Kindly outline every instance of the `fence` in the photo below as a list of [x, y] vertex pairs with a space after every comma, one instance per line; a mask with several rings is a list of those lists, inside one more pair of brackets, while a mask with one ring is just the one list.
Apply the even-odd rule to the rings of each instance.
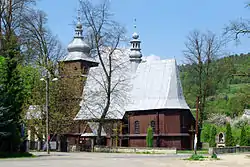
[[142, 148], [137, 147], [139, 148], [131, 147], [109, 147], [99, 146], [95, 146], [94, 149], [95, 152], [107, 152], [111, 153], [109, 152], [120, 153], [146, 153], [150, 154], [148, 153], [161, 154], [176, 154], [176, 148], [146, 148], [140, 147]]
[[237, 147], [232, 147], [216, 148], [209, 148], [209, 154], [213, 154], [214, 153], [218, 154], [233, 153], [237, 153], [250, 152], [250, 146], [238, 146], [240, 147], [235, 146]]

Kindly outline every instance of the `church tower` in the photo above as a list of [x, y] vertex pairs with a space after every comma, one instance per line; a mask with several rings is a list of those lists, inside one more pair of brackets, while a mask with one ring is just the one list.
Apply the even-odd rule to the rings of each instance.
[[69, 89], [76, 99], [77, 99], [81, 98], [83, 90], [84, 82], [85, 81], [88, 74], [90, 68], [96, 66], [98, 66], [98, 64], [92, 56], [91, 58], [90, 51], [91, 49], [89, 45], [84, 41], [83, 34], [83, 27], [80, 21], [80, 17], [78, 15], [78, 21], [76, 25], [74, 38], [68, 46], [68, 54], [63, 61], [60, 62], [60, 67], [59, 72], [62, 82], [64, 85], [65, 89]]
[[[132, 36], [133, 39], [130, 41], [131, 45], [130, 53], [129, 56], [131, 64], [131, 70], [134, 74], [135, 73], [139, 64], [141, 63], [142, 59], [142, 55], [140, 46], [141, 42], [139, 39], [139, 36], [135, 31]], [[136, 29], [136, 25], [134, 25], [135, 30]]]

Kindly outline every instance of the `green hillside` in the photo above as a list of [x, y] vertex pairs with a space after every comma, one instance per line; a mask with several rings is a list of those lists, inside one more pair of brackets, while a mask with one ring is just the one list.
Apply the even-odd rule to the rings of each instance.
[[[241, 115], [245, 108], [250, 108], [250, 76], [233, 76], [233, 74], [250, 74], [250, 53], [247, 54], [233, 55], [226, 57], [221, 58], [214, 61], [211, 66], [212, 74], [209, 80], [212, 84], [210, 89], [209, 94], [206, 99], [205, 112], [208, 117], [212, 113], [220, 113], [225, 114], [232, 117], [236, 116]], [[196, 99], [198, 88], [196, 72], [194, 70], [194, 65], [181, 65], [180, 68], [180, 77], [181, 77], [184, 94], [188, 104], [189, 104], [190, 108], [196, 108]]]

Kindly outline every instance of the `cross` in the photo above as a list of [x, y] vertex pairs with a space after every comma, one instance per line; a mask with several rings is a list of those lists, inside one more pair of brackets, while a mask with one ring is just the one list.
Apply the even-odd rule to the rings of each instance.
[[134, 28], [136, 31], [136, 17], [134, 20]]

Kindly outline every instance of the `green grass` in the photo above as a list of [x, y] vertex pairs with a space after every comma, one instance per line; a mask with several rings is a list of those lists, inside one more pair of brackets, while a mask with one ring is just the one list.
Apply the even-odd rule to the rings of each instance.
[[184, 160], [197, 161], [202, 161], [206, 159], [208, 157], [206, 157], [202, 155], [197, 154], [193, 154], [192, 156]]
[[[192, 154], [195, 152], [192, 150], [177, 150], [177, 154]], [[198, 149], [197, 154], [208, 154], [208, 150], [199, 150]]]
[[210, 157], [205, 156], [200, 154], [191, 154], [193, 155], [188, 158], [183, 160], [197, 161], [210, 160], [221, 160], [216, 156], [218, 155], [214, 154]]
[[0, 158], [27, 158], [36, 157], [36, 156], [30, 153], [9, 153], [1, 152], [0, 154]]
[[145, 152], [136, 152], [136, 154], [165, 154], [163, 153], [159, 153], [152, 151], [154, 152], [147, 151], [143, 151]]

